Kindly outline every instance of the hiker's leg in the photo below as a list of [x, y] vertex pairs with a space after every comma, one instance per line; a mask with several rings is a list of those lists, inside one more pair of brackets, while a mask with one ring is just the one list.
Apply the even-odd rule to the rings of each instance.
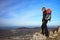
[[44, 22], [42, 22], [42, 26], [41, 27], [43, 36], [44, 34]]
[[49, 36], [49, 31], [48, 33], [47, 23], [48, 21], [46, 19], [45, 24], [45, 34], [48, 38]]

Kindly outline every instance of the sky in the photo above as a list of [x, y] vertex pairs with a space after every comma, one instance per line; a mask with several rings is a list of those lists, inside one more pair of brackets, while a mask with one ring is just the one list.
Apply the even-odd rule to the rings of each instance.
[[59, 19], [60, 15], [60, 0], [0, 0], [0, 26], [41, 26], [42, 24], [42, 10], [41, 12], [42, 7], [46, 7], [46, 9], [50, 8], [52, 11], [52, 17], [51, 21], [49, 21], [47, 25], [60, 25], [60, 17]]

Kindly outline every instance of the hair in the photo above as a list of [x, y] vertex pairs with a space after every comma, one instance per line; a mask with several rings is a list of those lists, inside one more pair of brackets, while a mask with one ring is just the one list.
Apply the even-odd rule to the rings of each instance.
[[46, 10], [46, 8], [44, 7], [42, 7], [42, 10]]

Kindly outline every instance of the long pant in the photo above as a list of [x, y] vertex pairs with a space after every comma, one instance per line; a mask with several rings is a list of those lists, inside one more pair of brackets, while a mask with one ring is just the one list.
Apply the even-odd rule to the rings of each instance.
[[44, 36], [44, 33], [46, 37], [47, 36], [48, 38], [49, 34], [48, 30], [47, 25], [48, 20], [44, 20], [42, 23], [41, 30], [42, 28], [42, 33]]

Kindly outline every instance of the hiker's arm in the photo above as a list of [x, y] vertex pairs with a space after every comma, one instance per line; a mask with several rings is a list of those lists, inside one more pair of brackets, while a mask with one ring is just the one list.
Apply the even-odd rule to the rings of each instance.
[[51, 21], [51, 15], [48, 17], [50, 18], [49, 21]]

